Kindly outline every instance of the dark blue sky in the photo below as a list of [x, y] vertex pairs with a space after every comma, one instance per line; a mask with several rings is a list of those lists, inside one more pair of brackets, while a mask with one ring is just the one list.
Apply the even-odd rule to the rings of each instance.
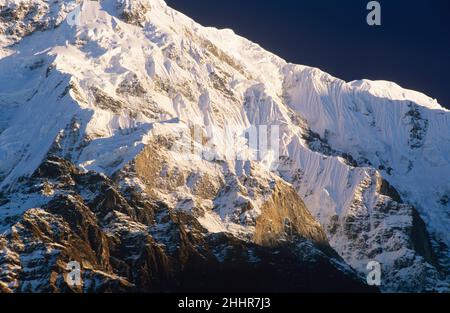
[[335, 76], [349, 81], [362, 78], [392, 80], [406, 88], [421, 91], [438, 100], [443, 106], [450, 107], [450, 0], [380, 0], [382, 8], [382, 27], [369, 27], [366, 23], [367, 12], [366, 7], [369, 0], [165, 0], [170, 6], [188, 15], [203, 25], [224, 28], [231, 28], [237, 33], [259, 44], [290, 62], [318, 67]]

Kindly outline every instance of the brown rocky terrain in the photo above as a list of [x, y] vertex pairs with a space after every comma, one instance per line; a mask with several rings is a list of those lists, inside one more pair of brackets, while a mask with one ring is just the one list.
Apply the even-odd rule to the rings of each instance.
[[[28, 208], [22, 216], [17, 216], [9, 234], [1, 238], [0, 245], [1, 286], [3, 292], [90, 292], [233, 291], [351, 291], [367, 292], [375, 290], [365, 286], [349, 268], [343, 270], [340, 258], [329, 248], [323, 231], [294, 193], [279, 195], [280, 189], [276, 189], [273, 197], [266, 205], [257, 223], [254, 242], [248, 242], [225, 233], [209, 234], [192, 215], [177, 211], [152, 198], [131, 190], [121, 190], [115, 182], [103, 175], [92, 172], [82, 173], [69, 162], [55, 157], [49, 157], [25, 184], [22, 194], [46, 194], [49, 202], [41, 208]], [[65, 279], [68, 272], [66, 266], [71, 260], [81, 263], [83, 286], [69, 286]], [[270, 218], [274, 220], [271, 232], [266, 229]], [[292, 225], [282, 223], [292, 217]], [[264, 234], [271, 234], [270, 238], [265, 238]]]

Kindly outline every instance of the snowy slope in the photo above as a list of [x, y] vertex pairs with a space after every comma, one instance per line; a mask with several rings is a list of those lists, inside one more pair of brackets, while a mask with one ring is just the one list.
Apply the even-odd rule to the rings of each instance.
[[[200, 206], [208, 213], [198, 219], [211, 232], [229, 232], [248, 240], [255, 232], [254, 224], [276, 180], [291, 184], [325, 229], [333, 247], [348, 263], [364, 275], [368, 261], [379, 260], [387, 273], [384, 290], [448, 290], [450, 202], [450, 113], [429, 97], [388, 82], [355, 81], [347, 83], [314, 68], [290, 64], [231, 31], [203, 27], [159, 0], [120, 1], [116, 0], [80, 1], [78, 22], [64, 20], [68, 13], [78, 9], [73, 1], [1, 1], [0, 30], [0, 108], [0, 187], [7, 195], [19, 188], [21, 179], [32, 174], [46, 156], [52, 154], [66, 158], [83, 170], [93, 170], [110, 176], [119, 171], [126, 171], [129, 164], [161, 138], [177, 143], [181, 137], [189, 140], [193, 128], [201, 132], [198, 144], [209, 141], [208, 160], [186, 158], [186, 150], [168, 149], [159, 151], [169, 165], [165, 171], [177, 179], [176, 173], [197, 173], [180, 184], [164, 181], [152, 185], [152, 192], [171, 206], [187, 210]], [[250, 127], [260, 125], [279, 126], [279, 161], [276, 157], [278, 151], [268, 151], [251, 162], [236, 160], [236, 155], [259, 155], [254, 149], [243, 149], [243, 135]], [[225, 185], [232, 188], [224, 195], [199, 195], [194, 181], [206, 176], [208, 189], [221, 190]], [[419, 233], [430, 233], [433, 253], [424, 253], [428, 243], [414, 240], [419, 227]], [[125, 183], [139, 185], [145, 190], [144, 174], [127, 179]], [[31, 205], [27, 203], [15, 203], [18, 212]], [[240, 211], [248, 202], [253, 209], [244, 213]], [[426, 231], [419, 226], [418, 218], [425, 221]], [[27, 14], [29, 9], [40, 14]], [[20, 3], [28, 3], [24, 10]]]

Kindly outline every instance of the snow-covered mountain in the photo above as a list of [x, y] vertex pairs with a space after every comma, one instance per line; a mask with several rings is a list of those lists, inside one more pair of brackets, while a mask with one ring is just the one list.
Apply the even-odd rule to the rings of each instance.
[[[211, 273], [220, 268], [225, 279], [230, 273], [247, 278], [250, 272], [263, 273], [276, 290], [326, 290], [333, 284], [347, 290], [363, 290], [369, 261], [380, 261], [382, 268], [381, 291], [449, 291], [450, 241], [450, 112], [428, 97], [386, 81], [342, 81], [315, 68], [291, 64], [230, 31], [203, 27], [159, 0], [106, 0], [100, 1], [0, 0], [0, 243], [0, 291], [67, 291], [63, 276], [67, 262], [75, 260], [82, 264], [85, 281], [82, 291], [116, 290], [176, 290], [209, 286]], [[259, 143], [268, 141], [267, 150], [246, 145], [246, 138], [256, 129]], [[207, 270], [203, 281], [194, 275], [199, 267]], [[248, 288], [261, 285], [254, 275]]]

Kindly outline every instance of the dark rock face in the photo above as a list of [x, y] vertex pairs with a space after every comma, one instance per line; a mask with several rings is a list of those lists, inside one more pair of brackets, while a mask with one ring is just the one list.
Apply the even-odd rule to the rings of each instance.
[[416, 209], [413, 209], [412, 214], [413, 225], [411, 233], [411, 236], [415, 251], [420, 255], [428, 262], [438, 267], [438, 263], [434, 254], [430, 241], [430, 237], [426, 228], [425, 223], [418, 213]]
[[[49, 157], [25, 183], [21, 192], [36, 195], [45, 195], [49, 199], [41, 208], [29, 208], [11, 224], [6, 234], [0, 237], [0, 292], [149, 292], [198, 291], [215, 292], [222, 291], [235, 292], [254, 291], [297, 292], [302, 291], [355, 292], [372, 292], [377, 290], [365, 285], [341, 259], [321, 250], [311, 241], [299, 236], [292, 235], [291, 240], [265, 246], [241, 240], [225, 233], [212, 234], [207, 232], [192, 215], [172, 209], [154, 199], [150, 199], [134, 190], [122, 190], [108, 177], [93, 172], [82, 173], [69, 162], [55, 157]], [[82, 286], [69, 286], [66, 280], [68, 262], [77, 261], [81, 268]]]
[[394, 201], [398, 203], [403, 203], [401, 197], [397, 191], [394, 187], [390, 185], [388, 181], [382, 178], [380, 178], [381, 182], [380, 181], [379, 193], [382, 195], [388, 196], [389, 197]]
[[423, 146], [423, 143], [428, 130], [429, 125], [429, 121], [423, 118], [421, 111], [418, 105], [412, 102], [408, 106], [410, 110], [405, 114], [404, 119], [410, 126], [410, 137], [408, 141], [409, 145], [410, 145], [411, 149], [417, 149]]

